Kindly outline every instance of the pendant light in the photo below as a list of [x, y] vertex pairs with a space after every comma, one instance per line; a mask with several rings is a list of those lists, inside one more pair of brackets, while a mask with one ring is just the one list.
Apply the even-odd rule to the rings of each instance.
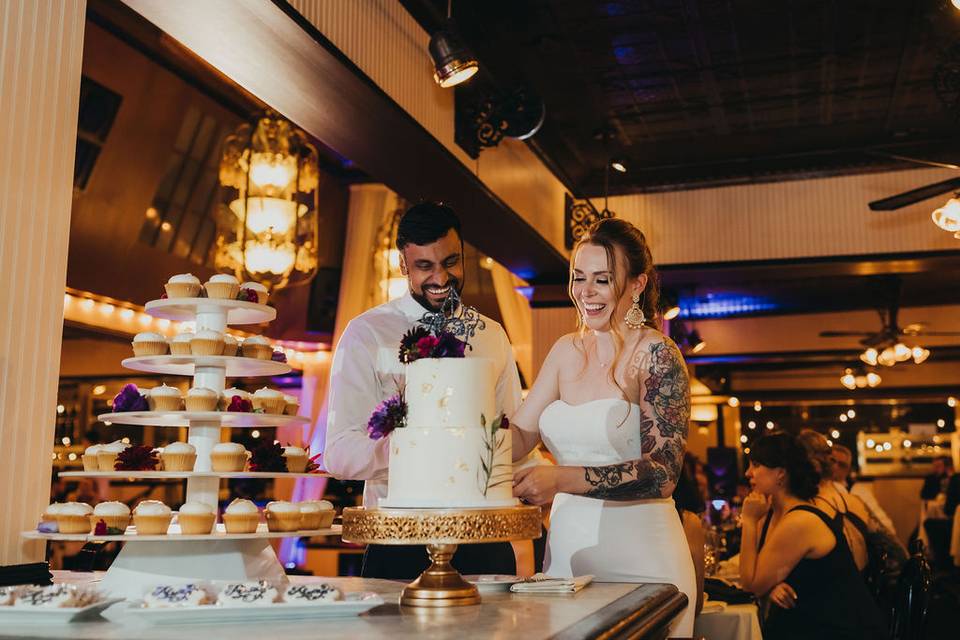
[[461, 38], [452, 18], [452, 0], [448, 0], [447, 9], [447, 16], [443, 26], [432, 34], [428, 47], [430, 55], [434, 65], [434, 79], [441, 88], [449, 88], [467, 81], [480, 69], [475, 57]]

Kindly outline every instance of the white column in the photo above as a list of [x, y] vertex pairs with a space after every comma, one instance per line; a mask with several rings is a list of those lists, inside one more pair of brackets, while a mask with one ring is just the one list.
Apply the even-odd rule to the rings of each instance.
[[18, 534], [35, 527], [43, 507], [48, 503], [63, 316], [63, 305], [72, 195], [72, 186], [86, 1], [40, 2], [33, 0], [0, 0], [0, 219], [0, 445], [0, 566], [43, 560], [43, 542], [24, 543]]

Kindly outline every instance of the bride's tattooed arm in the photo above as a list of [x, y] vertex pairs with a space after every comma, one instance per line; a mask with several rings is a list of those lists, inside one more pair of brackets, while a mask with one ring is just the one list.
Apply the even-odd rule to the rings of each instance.
[[686, 366], [678, 349], [670, 340], [649, 344], [649, 364], [643, 384], [643, 402], [641, 406], [641, 443], [643, 458], [613, 465], [585, 468], [584, 477], [590, 488], [582, 495], [601, 499], [625, 501], [668, 497], [672, 494], [679, 475], [685, 450], [690, 410], [689, 382]]

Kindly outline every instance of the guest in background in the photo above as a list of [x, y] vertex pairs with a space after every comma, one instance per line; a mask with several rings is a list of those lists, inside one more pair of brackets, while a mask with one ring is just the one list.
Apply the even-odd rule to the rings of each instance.
[[[741, 586], [759, 596], [770, 595], [773, 604], [764, 634], [768, 640], [821, 638], [842, 639], [877, 639], [886, 637], [881, 615], [857, 569], [843, 533], [842, 516], [828, 504], [815, 505], [813, 501], [821, 478], [797, 438], [787, 433], [775, 433], [760, 438], [752, 447], [747, 475], [754, 490], [744, 502], [742, 513], [742, 539], [740, 567]], [[771, 508], [781, 513], [780, 521], [761, 550], [758, 543], [761, 523]]]
[[896, 531], [892, 520], [880, 505], [873, 491], [872, 482], [861, 479], [851, 480], [852, 458], [852, 451], [844, 445], [834, 444], [831, 451], [831, 458], [833, 465], [833, 479], [836, 487], [841, 493], [846, 492], [858, 497], [864, 504], [872, 516], [878, 520], [890, 533], [896, 536]]
[[696, 457], [687, 452], [684, 460], [684, 464], [673, 493], [673, 497], [681, 522], [690, 551], [696, 576], [697, 590], [696, 614], [701, 613], [704, 597], [705, 559], [705, 539], [702, 515], [705, 509], [704, 502], [693, 476], [693, 470]]
[[954, 467], [952, 458], [948, 456], [942, 456], [933, 460], [932, 465], [932, 473], [926, 476], [922, 487], [920, 496], [922, 500], [936, 500], [939, 495], [945, 492], [948, 483], [950, 479], [954, 474]]

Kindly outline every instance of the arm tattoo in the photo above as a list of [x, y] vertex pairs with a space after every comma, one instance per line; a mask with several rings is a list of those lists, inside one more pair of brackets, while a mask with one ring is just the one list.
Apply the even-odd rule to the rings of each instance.
[[668, 341], [650, 344], [650, 364], [647, 377], [643, 384], [645, 407], [652, 411], [652, 418], [641, 409], [640, 420], [641, 447], [644, 458], [613, 465], [585, 468], [585, 479], [592, 488], [583, 494], [589, 497], [623, 501], [670, 497], [681, 469], [686, 442], [690, 409], [689, 381], [685, 363], [677, 347]]

